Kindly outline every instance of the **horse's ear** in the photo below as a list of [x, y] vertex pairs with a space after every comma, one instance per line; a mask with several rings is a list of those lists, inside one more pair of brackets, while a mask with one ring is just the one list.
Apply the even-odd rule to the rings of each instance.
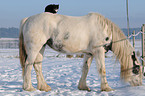
[[108, 26], [106, 23], [104, 30], [104, 32], [107, 32]]

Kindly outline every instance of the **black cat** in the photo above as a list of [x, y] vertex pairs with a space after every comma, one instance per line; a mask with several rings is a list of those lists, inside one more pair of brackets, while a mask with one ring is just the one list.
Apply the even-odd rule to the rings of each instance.
[[59, 6], [60, 5], [51, 4], [45, 7], [45, 12], [49, 12], [54, 14], [58, 12]]

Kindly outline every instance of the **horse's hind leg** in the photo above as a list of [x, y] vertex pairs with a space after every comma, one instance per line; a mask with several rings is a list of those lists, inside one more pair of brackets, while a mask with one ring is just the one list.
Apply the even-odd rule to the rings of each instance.
[[47, 84], [44, 79], [42, 72], [42, 63], [43, 55], [45, 48], [45, 47], [44, 45], [40, 51], [37, 56], [34, 64], [34, 68], [36, 72], [37, 80], [37, 89], [41, 91], [50, 91], [51, 89], [52, 88], [48, 85]]
[[28, 55], [25, 63], [25, 67], [24, 71], [25, 69], [24, 73], [23, 82], [24, 80], [23, 85], [23, 89], [27, 91], [35, 91], [36, 89], [32, 86], [31, 79], [31, 72], [33, 65], [35, 59], [37, 55], [38, 54], [34, 52], [30, 52], [32, 53]]
[[85, 54], [83, 67], [82, 71], [82, 75], [80, 81], [79, 82], [78, 89], [82, 90], [86, 90], [90, 91], [90, 88], [87, 86], [86, 81], [87, 76], [91, 63], [93, 59], [93, 58], [92, 54]]
[[28, 42], [25, 47], [27, 54], [27, 58], [25, 64], [24, 72], [23, 85], [23, 89], [27, 91], [35, 91], [36, 89], [32, 86], [31, 79], [31, 72], [32, 68], [37, 56], [39, 53], [39, 52], [41, 49], [43, 45], [30, 42]]

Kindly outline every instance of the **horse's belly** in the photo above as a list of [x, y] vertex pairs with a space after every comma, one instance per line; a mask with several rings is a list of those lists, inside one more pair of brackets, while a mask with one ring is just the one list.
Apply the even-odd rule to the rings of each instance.
[[82, 47], [79, 45], [70, 45], [72, 44], [64, 46], [63, 50], [67, 53], [77, 53], [83, 51], [87, 49], [86, 46]]
[[65, 43], [57, 42], [58, 43], [55, 42], [51, 39], [49, 39], [46, 44], [53, 49], [59, 52], [66, 53], [77, 53], [83, 51], [87, 49], [87, 43], [86, 45], [84, 44], [79, 44], [78, 42], [76, 43], [70, 43], [72, 42], [68, 43], [69, 42]]

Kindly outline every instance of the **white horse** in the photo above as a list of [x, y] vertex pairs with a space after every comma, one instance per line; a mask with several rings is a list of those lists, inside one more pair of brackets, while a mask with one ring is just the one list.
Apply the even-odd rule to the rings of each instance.
[[133, 86], [137, 86], [142, 84], [142, 76], [141, 67], [139, 62], [135, 55], [134, 49], [126, 38], [122, 31], [112, 22], [101, 15], [96, 13], [89, 13], [88, 15], [79, 17], [74, 17], [57, 14], [41, 13], [22, 20], [20, 28], [20, 35], [19, 39], [20, 41], [19, 46], [20, 60], [23, 72], [23, 89], [28, 91], [32, 91], [37, 90], [32, 86], [31, 79], [31, 70], [33, 65], [37, 75], [37, 89], [43, 91], [50, 91], [51, 87], [45, 82], [42, 72], [42, 62], [44, 50], [46, 45], [48, 45], [55, 50], [61, 52], [66, 53], [81, 53], [85, 54], [83, 66], [82, 75], [79, 82], [78, 89], [82, 90], [86, 90], [90, 91], [90, 88], [87, 86], [86, 81], [87, 74], [89, 70], [93, 58], [95, 58], [97, 67], [101, 78], [101, 91], [112, 91], [112, 88], [108, 84], [106, 77], [105, 62], [105, 52], [110, 49], [116, 56], [119, 60], [121, 65], [121, 77], [124, 81], [128, 82]]

